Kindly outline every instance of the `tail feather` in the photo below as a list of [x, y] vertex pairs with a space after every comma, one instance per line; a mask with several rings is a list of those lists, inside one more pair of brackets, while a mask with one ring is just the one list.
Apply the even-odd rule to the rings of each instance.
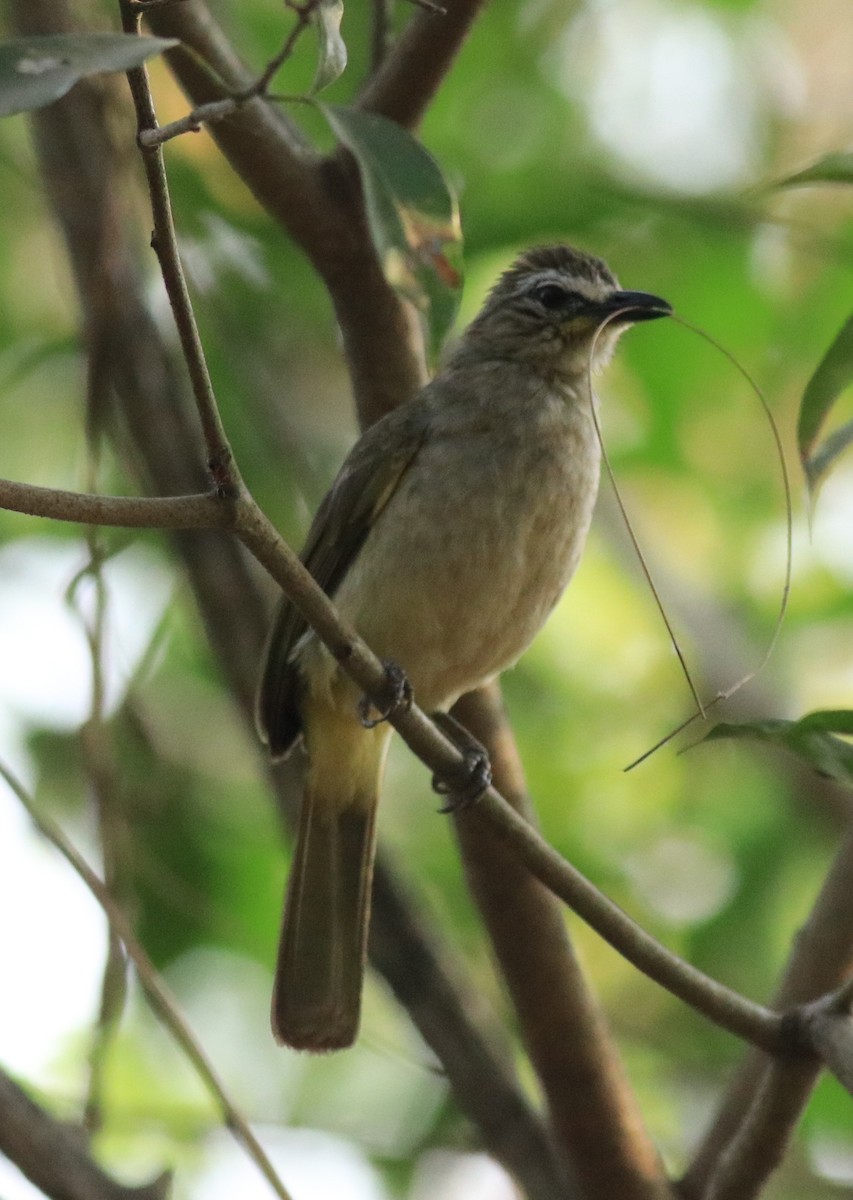
[[369, 919], [375, 840], [375, 802], [336, 806], [309, 787], [302, 804], [296, 847], [284, 914], [272, 1007], [272, 1027], [278, 1041], [298, 1049], [325, 1051], [344, 1048], [354, 1043], [358, 1028]]

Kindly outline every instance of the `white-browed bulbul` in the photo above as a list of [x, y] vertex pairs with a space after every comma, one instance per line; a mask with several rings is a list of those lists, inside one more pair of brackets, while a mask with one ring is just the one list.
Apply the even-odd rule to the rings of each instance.
[[[376, 654], [401, 666], [425, 712], [444, 712], [463, 694], [491, 679], [519, 659], [572, 577], [585, 541], [598, 485], [600, 454], [593, 418], [590, 374], [607, 362], [618, 336], [629, 324], [670, 314], [668, 303], [647, 293], [623, 291], [603, 261], [562, 244], [528, 250], [503, 274], [441, 370], [418, 394], [369, 428], [354, 446], [315, 516], [302, 556], [307, 568]], [[291, 605], [284, 601], [274, 625], [258, 701], [259, 729], [274, 756], [284, 756], [303, 737], [308, 755], [307, 776], [283, 921], [272, 1010], [276, 1040], [296, 1048], [321, 1052], [349, 1046], [357, 1034], [370, 907], [376, 813], [391, 727], [385, 722], [368, 729], [359, 714], [359, 691]]]

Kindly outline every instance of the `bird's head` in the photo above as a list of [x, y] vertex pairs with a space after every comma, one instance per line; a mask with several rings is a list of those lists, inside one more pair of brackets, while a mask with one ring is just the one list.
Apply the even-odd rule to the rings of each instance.
[[[470, 349], [483, 356], [505, 358], [526, 363], [545, 376], [583, 377], [589, 369], [591, 350], [593, 370], [605, 365], [620, 334], [631, 324], [668, 315], [673, 311], [666, 301], [649, 293], [621, 290], [618, 282], [603, 260], [562, 244], [535, 248], [524, 252], [500, 278], [464, 337]], [[596, 339], [596, 332], [606, 320], [606, 325]]]

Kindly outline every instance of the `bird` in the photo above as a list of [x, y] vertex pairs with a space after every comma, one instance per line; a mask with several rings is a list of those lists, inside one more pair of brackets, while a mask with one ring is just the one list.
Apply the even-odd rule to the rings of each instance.
[[[445, 714], [460, 696], [495, 678], [519, 658], [539, 630], [575, 571], [586, 539], [598, 487], [600, 455], [590, 378], [608, 362], [619, 335], [632, 324], [670, 315], [669, 303], [647, 292], [625, 291], [602, 259], [566, 244], [528, 248], [505, 270], [431, 382], [360, 435], [313, 519], [301, 557], [308, 570], [371, 649], [403, 673], [419, 706], [428, 713]], [[358, 1034], [376, 840], [376, 814], [392, 726], [366, 718], [358, 689], [286, 597], [273, 623], [258, 694], [257, 727], [273, 758], [285, 757], [301, 739], [307, 752], [307, 769], [281, 930], [272, 1003], [272, 1031], [277, 1042], [296, 1049], [323, 1053], [352, 1046]]]

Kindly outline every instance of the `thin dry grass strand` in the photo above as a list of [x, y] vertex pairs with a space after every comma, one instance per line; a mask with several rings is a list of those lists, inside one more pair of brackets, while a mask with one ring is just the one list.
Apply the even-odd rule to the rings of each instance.
[[[791, 594], [791, 580], [793, 568], [793, 504], [791, 488], [791, 479], [778, 425], [764, 393], [746, 369], [724, 345], [702, 329], [672, 312], [671, 319], [700, 337], [727, 359], [755, 393], [767, 419], [776, 449], [782, 481], [782, 490], [785, 495], [785, 580], [782, 584], [782, 592], [773, 632], [761, 660], [758, 665], [704, 703], [698, 697], [678, 648], [653, 584], [627, 517], [603, 445], [599, 423], [595, 414], [595, 426], [608, 476], [632, 541], [662, 617], [689, 682], [697, 710], [627, 766], [624, 770], [632, 770], [684, 731], [698, 718], [706, 719], [710, 709], [723, 701], [728, 700], [749, 683], [766, 667], [776, 649], [788, 609], [788, 599]], [[607, 323], [620, 315], [613, 312], [596, 330], [596, 340]]]
[[641, 547], [620, 492], [605, 444], [593, 396], [592, 379], [592, 365], [596, 344], [607, 325], [630, 310], [622, 309], [608, 315], [596, 330], [591, 344], [587, 365], [591, 410], [597, 439], [599, 443], [605, 469], [623, 521], [642, 570], [697, 708], [691, 720], [696, 716], [705, 717], [705, 708], [695, 685], [684, 655]]

